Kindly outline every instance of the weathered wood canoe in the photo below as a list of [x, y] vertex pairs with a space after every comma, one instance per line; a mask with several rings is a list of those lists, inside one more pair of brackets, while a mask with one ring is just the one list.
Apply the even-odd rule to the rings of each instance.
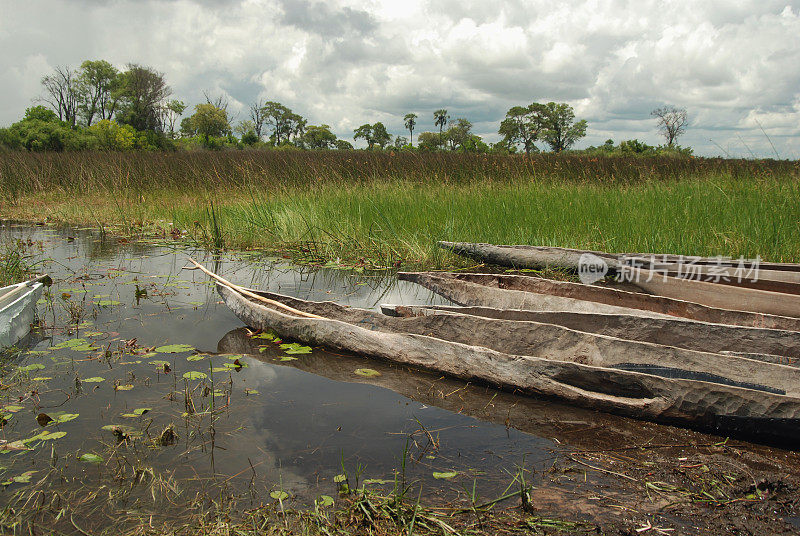
[[[706, 280], [699, 280], [688, 274], [683, 277], [674, 277], [678, 272], [664, 273], [656, 267], [635, 267], [624, 264], [621, 257], [606, 253], [557, 248], [529, 246], [498, 246], [487, 244], [454, 243], [444, 242], [441, 246], [460, 254], [481, 259], [494, 264], [516, 267], [532, 267], [553, 266], [578, 272], [584, 255], [590, 253], [602, 259], [610, 272], [619, 274], [623, 279], [648, 292], [662, 296], [694, 302], [713, 307], [785, 316], [800, 317], [800, 285], [793, 282], [766, 280], [759, 275], [757, 280], [740, 284], [737, 278], [729, 279], [724, 286], [718, 284], [723, 279], [708, 278], [714, 267], [705, 268]], [[697, 277], [704, 278], [703, 273], [696, 273]]]
[[[592, 254], [610, 262], [609, 266], [612, 270], [621, 264], [621, 259], [634, 260], [646, 264], [654, 260], [660, 264], [674, 264], [690, 262], [695, 265], [711, 267], [723, 267], [734, 268], [738, 267], [751, 268], [757, 266], [753, 260], [744, 260], [716, 257], [701, 257], [666, 254], [634, 253], [611, 253], [589, 250], [544, 246], [518, 245], [499, 245], [480, 243], [439, 241], [438, 245], [444, 249], [488, 263], [517, 268], [539, 268], [551, 266], [577, 271], [582, 254]], [[758, 262], [757, 267], [761, 270], [781, 272], [800, 272], [800, 264], [763, 262]], [[788, 282], [800, 282], [797, 278], [790, 278]]]
[[[227, 305], [247, 326], [276, 332], [280, 337], [438, 371], [465, 380], [476, 380], [525, 393], [557, 398], [573, 404], [648, 420], [678, 423], [726, 434], [756, 435], [761, 440], [800, 440], [800, 385], [797, 381], [799, 368], [762, 362], [739, 357], [704, 353], [583, 333], [550, 324], [496, 320], [492, 322], [468, 315], [437, 315], [426, 317], [395, 318], [360, 309], [343, 307], [329, 302], [310, 302], [270, 293], [218, 285], [218, 290]], [[269, 307], [243, 294], [239, 290], [295, 310], [310, 316], [298, 316]]]
[[[266, 362], [271, 366], [289, 367], [341, 382], [371, 385], [390, 390], [419, 403], [508, 427], [551, 440], [555, 440], [558, 444], [584, 450], [613, 449], [622, 445], [671, 444], [680, 447], [687, 443], [714, 443], [716, 439], [700, 436], [686, 429], [632, 421], [612, 415], [535, 397], [525, 397], [475, 384], [467, 384], [437, 373], [372, 359], [365, 363], [365, 357], [340, 353], [333, 354], [317, 350], [298, 359], [287, 361], [281, 360], [285, 355], [278, 346], [264, 348], [264, 340], [250, 337], [247, 328], [241, 327], [226, 333], [218, 343], [217, 350], [222, 353], [237, 354], [249, 354], [253, 359]], [[380, 375], [359, 376], [354, 371], [367, 367], [374, 370]]]
[[36, 279], [0, 288], [0, 348], [6, 348], [14, 345], [28, 334], [35, 317], [36, 304], [41, 295], [44, 282], [49, 281], [47, 275]]
[[458, 305], [541, 311], [563, 311], [661, 317], [673, 316], [713, 323], [793, 331], [800, 331], [800, 319], [791, 317], [719, 308], [688, 301], [601, 286], [551, 280], [536, 277], [500, 274], [477, 274], [440, 272], [432, 273], [415, 273], [399, 272], [398, 279], [415, 282], [445, 297]]
[[723, 325], [669, 317], [660, 318], [618, 314], [587, 313], [564, 311], [533, 311], [514, 309], [499, 309], [487, 307], [468, 307], [437, 305], [402, 305], [382, 304], [381, 309], [384, 314], [392, 316], [427, 316], [439, 314], [459, 314], [477, 316], [489, 319], [524, 321], [559, 325], [573, 330], [619, 338], [712, 353], [729, 353], [782, 364], [794, 364], [800, 360], [800, 332]]

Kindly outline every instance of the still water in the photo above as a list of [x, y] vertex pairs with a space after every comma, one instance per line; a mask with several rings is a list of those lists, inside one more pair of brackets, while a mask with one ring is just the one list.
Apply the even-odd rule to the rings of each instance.
[[48, 272], [55, 281], [38, 306], [43, 326], [29, 337], [6, 365], [0, 402], [5, 423], [0, 433], [0, 479], [7, 484], [0, 498], [35, 485], [81, 494], [123, 489], [144, 495], [173, 497], [158, 508], [164, 513], [188, 497], [224, 495], [254, 504], [270, 502], [270, 493], [287, 493], [286, 504], [308, 506], [324, 494], [335, 498], [344, 485], [390, 490], [400, 481], [411, 483], [425, 495], [447, 500], [462, 498], [476, 490], [484, 498], [499, 497], [524, 467], [528, 481], [547, 486], [544, 471], [573, 450], [674, 438], [686, 432], [519, 396], [357, 356], [332, 354], [319, 348], [289, 352], [277, 342], [253, 335], [222, 303], [205, 275], [183, 269], [190, 255], [234, 283], [313, 300], [325, 300], [377, 310], [381, 303], [408, 304], [448, 303], [427, 290], [384, 273], [374, 274], [331, 268], [304, 268], [252, 253], [213, 255], [165, 241], [129, 242], [103, 236], [91, 229], [36, 227], [5, 222], [0, 229], [0, 241], [22, 240], [40, 272]]

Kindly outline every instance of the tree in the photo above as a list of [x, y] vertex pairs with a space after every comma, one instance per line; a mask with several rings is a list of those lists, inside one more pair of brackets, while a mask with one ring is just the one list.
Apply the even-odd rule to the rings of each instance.
[[391, 142], [392, 137], [388, 132], [382, 122], [376, 122], [372, 127], [372, 133], [373, 143], [377, 145], [382, 149], [386, 148]]
[[526, 154], [530, 155], [531, 151], [539, 151], [534, 144], [539, 138], [545, 126], [546, 112], [544, 104], [532, 103], [526, 107], [520, 106], [516, 106], [509, 109], [504, 120], [501, 122], [499, 133], [504, 136], [504, 141], [507, 147], [521, 145], [524, 147]]
[[51, 110], [44, 106], [39, 105], [26, 109], [23, 121], [29, 121], [36, 120], [46, 122], [58, 123], [60, 120], [56, 114]]
[[410, 134], [410, 143], [413, 147], [413, 131], [416, 125], [416, 119], [418, 118], [417, 114], [413, 113], [409, 113], [404, 116], [404, 122], [405, 128], [409, 130]]
[[165, 101], [172, 93], [165, 80], [164, 75], [150, 68], [129, 63], [127, 70], [121, 76], [120, 102], [117, 117], [118, 122], [131, 125], [137, 130], [141, 131], [148, 130], [159, 132], [163, 132], [163, 109], [165, 105]]
[[365, 140], [368, 145], [368, 149], [372, 149], [374, 143], [373, 130], [373, 126], [370, 124], [363, 124], [354, 130], [354, 140], [358, 140], [360, 138]]
[[182, 101], [173, 99], [167, 102], [164, 109], [164, 113], [166, 121], [166, 126], [168, 126], [170, 137], [174, 139], [175, 135], [175, 125], [177, 118], [181, 116], [187, 107]]
[[433, 113], [434, 119], [435, 119], [434, 124], [439, 127], [439, 133], [441, 139], [442, 137], [443, 129], [447, 124], [450, 118], [449, 117], [446, 109], [439, 109]]
[[435, 132], [423, 132], [418, 135], [418, 148], [424, 151], [434, 151], [440, 149], [443, 144], [443, 137]]
[[544, 115], [544, 124], [543, 139], [550, 147], [553, 152], [560, 152], [567, 149], [572, 146], [575, 142], [586, 134], [587, 123], [584, 119], [574, 123], [575, 115], [572, 107], [565, 103], [559, 103], [549, 102], [541, 108]]
[[654, 109], [650, 114], [657, 119], [658, 130], [665, 139], [668, 147], [673, 147], [677, 138], [685, 132], [685, 128], [687, 121], [687, 112], [685, 108], [677, 108], [674, 106], [669, 105]]
[[470, 138], [471, 134], [472, 123], [464, 118], [458, 118], [454, 124], [451, 123], [451, 126], [445, 134], [445, 138], [452, 151], [465, 147], [464, 146]]
[[190, 118], [191, 124], [199, 136], [203, 136], [204, 142], [208, 146], [211, 137], [219, 137], [224, 135], [229, 132], [230, 127], [225, 110], [211, 103], [205, 103], [196, 105], [194, 114]]
[[311, 125], [306, 128], [302, 138], [302, 145], [307, 148], [312, 149], [329, 149], [335, 147], [337, 139], [335, 135], [330, 130], [330, 126], [325, 124], [319, 126]]
[[287, 107], [275, 101], [268, 101], [262, 106], [261, 111], [263, 118], [263, 123], [272, 127], [272, 132], [271, 139], [274, 145], [278, 146], [284, 143], [290, 142], [292, 137], [298, 138], [302, 137], [306, 124], [306, 120], [299, 115], [294, 113]]
[[261, 140], [264, 121], [264, 106], [257, 102], [250, 104], [249, 108], [250, 120], [253, 122], [254, 132], [259, 140]]
[[352, 150], [354, 149], [353, 145], [349, 142], [345, 140], [339, 139], [338, 138], [335, 142], [335, 148], [338, 150]]
[[46, 93], [42, 100], [50, 105], [59, 118], [67, 123], [71, 126], [75, 126], [76, 122], [80, 97], [80, 88], [77, 74], [72, 70], [66, 67], [56, 67], [55, 72], [42, 78], [41, 82]]
[[111, 119], [116, 109], [120, 79], [118, 70], [105, 60], [86, 60], [81, 65], [77, 73], [80, 90], [79, 112], [86, 126], [91, 126], [96, 116], [101, 120], [106, 119]]
[[405, 136], [397, 136], [394, 141], [393, 145], [395, 149], [401, 149], [409, 144], [409, 139], [404, 137]]

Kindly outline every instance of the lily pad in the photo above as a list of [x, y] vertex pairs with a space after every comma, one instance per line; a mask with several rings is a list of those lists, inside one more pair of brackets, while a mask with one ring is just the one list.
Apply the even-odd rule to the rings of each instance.
[[2, 411], [6, 411], [11, 412], [13, 413], [21, 410], [25, 408], [23, 406], [13, 405], [7, 405], [2, 408]]
[[268, 332], [264, 332], [257, 334], [250, 337], [252, 339], [259, 339], [274, 340], [275, 338], [275, 334]]
[[455, 471], [452, 471], [448, 472], [433, 472], [432, 474], [435, 479], [450, 479], [458, 475], [459, 474]]
[[278, 490], [280, 491], [274, 491], [270, 493], [270, 497], [271, 497], [276, 500], [284, 500], [288, 498], [289, 498], [289, 494], [284, 491]]
[[247, 395], [255, 395], [260, 394], [258, 390], [249, 388], [245, 388], [243, 392]]
[[190, 371], [183, 374], [183, 378], [190, 380], [196, 380], [205, 379], [208, 377], [205, 373], [197, 371]]
[[333, 481], [337, 483], [341, 483], [347, 480], [347, 479], [346, 475], [342, 474], [337, 474], [339, 475], [334, 476]]
[[308, 354], [312, 352], [312, 348], [308, 346], [304, 346], [297, 343], [287, 343], [279, 345], [287, 354]]
[[99, 300], [93, 303], [101, 307], [108, 307], [113, 306], [120, 305], [121, 302], [115, 300], [111, 300], [106, 299], [102, 300]]
[[91, 377], [82, 380], [80, 381], [87, 383], [99, 383], [105, 381], [105, 378], [101, 377]]
[[187, 361], [199, 361], [204, 359], [209, 356], [207, 356], [203, 354], [194, 354], [196, 355], [191, 355], [187, 357]]
[[57, 424], [62, 423], [68, 422], [76, 419], [80, 416], [76, 412], [75, 414], [69, 413], [62, 413], [58, 414], [54, 413], [55, 414], [51, 414], [52, 422]]
[[1, 483], [4, 485], [9, 485], [13, 483], [30, 483], [32, 476], [38, 471], [27, 471], [20, 475], [15, 476], [10, 479]]
[[114, 390], [121, 391], [128, 391], [133, 389], [135, 387], [131, 384], [125, 384], [121, 385], [117, 385]]
[[318, 505], [325, 507], [329, 507], [334, 505], [334, 499], [331, 497], [327, 495], [321, 495], [316, 501]]
[[175, 353], [195, 351], [195, 348], [189, 345], [185, 344], [172, 344], [170, 345], [166, 345], [155, 348], [155, 352], [162, 353]]
[[79, 460], [82, 462], [95, 464], [99, 464], [103, 462], [104, 458], [96, 454], [90, 453], [85, 453], [79, 456]]
[[152, 408], [136, 408], [130, 413], [121, 414], [123, 415], [121, 416], [128, 418], [132, 418], [139, 417], [151, 411]]
[[368, 368], [359, 368], [354, 371], [355, 374], [365, 377], [376, 377], [381, 376], [381, 373], [376, 370]]
[[45, 381], [52, 380], [52, 377], [41, 376], [37, 376], [32, 378], [33, 381]]
[[30, 372], [36, 370], [41, 370], [45, 368], [45, 365], [38, 363], [34, 363], [29, 365], [19, 367], [19, 370], [23, 372]]

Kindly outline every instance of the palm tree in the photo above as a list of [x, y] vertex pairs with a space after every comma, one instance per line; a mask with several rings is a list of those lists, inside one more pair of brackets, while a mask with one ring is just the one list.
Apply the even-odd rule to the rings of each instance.
[[441, 109], [434, 112], [433, 115], [435, 119], [435, 126], [438, 126], [440, 131], [440, 145], [442, 141], [442, 134], [444, 126], [447, 124], [450, 118], [449, 117], [446, 109]]
[[416, 124], [417, 114], [409, 113], [404, 116], [405, 126], [410, 132], [410, 145], [414, 146], [413, 145], [413, 131]]

